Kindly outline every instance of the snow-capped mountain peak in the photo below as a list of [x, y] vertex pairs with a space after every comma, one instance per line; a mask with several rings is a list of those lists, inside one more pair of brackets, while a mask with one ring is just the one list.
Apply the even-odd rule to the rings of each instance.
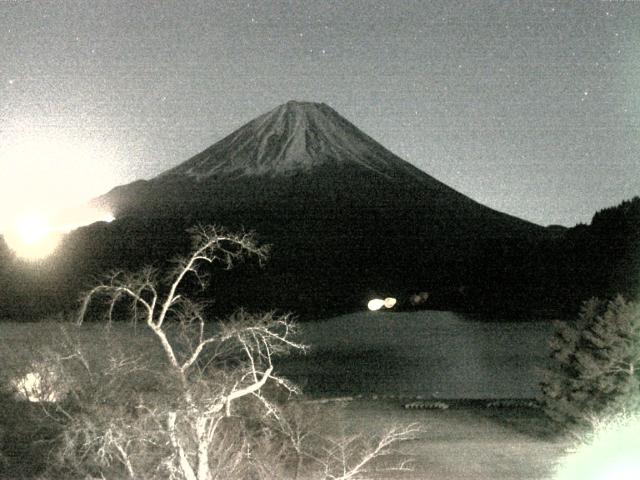
[[377, 143], [327, 105], [320, 103], [290, 101], [254, 119], [212, 146], [183, 163], [161, 175], [161, 177], [184, 176], [194, 177], [200, 180], [212, 177], [221, 178], [235, 178], [243, 176], [261, 175], [274, 176], [303, 171], [308, 172], [321, 165], [352, 165], [386, 176], [394, 176], [392, 172], [399, 168], [413, 176], [422, 173]]

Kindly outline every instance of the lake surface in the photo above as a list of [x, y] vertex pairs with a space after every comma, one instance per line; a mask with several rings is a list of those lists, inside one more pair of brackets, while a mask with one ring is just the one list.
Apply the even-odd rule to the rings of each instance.
[[431, 399], [490, 398], [531, 398], [539, 395], [538, 386], [541, 376], [538, 369], [548, 364], [548, 348], [547, 343], [552, 333], [552, 322], [495, 322], [471, 320], [452, 312], [420, 311], [416, 312], [364, 312], [346, 315], [315, 323], [301, 324], [303, 341], [312, 348], [307, 355], [290, 357], [279, 361], [278, 370], [303, 386], [305, 392], [313, 396], [366, 395], [393, 395]]
[[[548, 342], [552, 332], [551, 322], [494, 322], [473, 320], [452, 312], [427, 311], [394, 313], [388, 312], [363, 312], [341, 316], [314, 323], [301, 324], [303, 342], [311, 347], [307, 355], [280, 358], [277, 362], [276, 371], [301, 385], [304, 391], [312, 396], [386, 395], [432, 399], [532, 398], [538, 395], [539, 368], [548, 364]], [[12, 367], [22, 371], [36, 351], [60, 339], [59, 325], [50, 323], [0, 323], [0, 356], [8, 372]], [[128, 338], [123, 344], [135, 349], [158, 349], [156, 342], [144, 328], [134, 335], [129, 324], [115, 324], [114, 333]], [[96, 331], [102, 324], [87, 324], [77, 334], [86, 336], [86, 341], [97, 341]]]

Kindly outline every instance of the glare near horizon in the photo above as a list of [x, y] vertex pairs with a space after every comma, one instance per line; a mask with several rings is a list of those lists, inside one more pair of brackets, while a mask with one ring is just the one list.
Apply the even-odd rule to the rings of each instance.
[[0, 189], [0, 231], [9, 247], [17, 256], [32, 260], [44, 258], [54, 252], [64, 234], [73, 229], [98, 221], [112, 221], [112, 213], [88, 206], [86, 201], [107, 191], [115, 182], [114, 175], [107, 169], [110, 164], [108, 150], [98, 142], [80, 141], [68, 138], [54, 138], [42, 135], [30, 135], [25, 132], [22, 137], [0, 147], [0, 166], [3, 173]]

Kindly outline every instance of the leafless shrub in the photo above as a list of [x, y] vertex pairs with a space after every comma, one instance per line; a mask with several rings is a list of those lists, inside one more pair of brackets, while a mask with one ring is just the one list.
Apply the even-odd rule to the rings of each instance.
[[398, 472], [411, 470], [410, 461], [401, 461], [386, 467], [378, 466], [373, 470], [373, 462], [393, 453], [391, 447], [399, 442], [411, 439], [421, 431], [415, 423], [407, 426], [391, 428], [378, 438], [371, 440], [360, 435], [348, 436], [333, 440], [327, 438], [324, 450], [324, 456], [315, 459], [323, 468], [323, 479], [332, 480], [364, 479], [371, 470], [379, 471], [393, 471]]

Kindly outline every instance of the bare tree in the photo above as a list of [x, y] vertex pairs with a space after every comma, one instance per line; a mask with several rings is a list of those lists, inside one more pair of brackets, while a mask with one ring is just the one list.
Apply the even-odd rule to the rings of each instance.
[[324, 414], [312, 405], [294, 404], [293, 409], [289, 406], [287, 412], [281, 415], [274, 428], [282, 432], [288, 440], [288, 445], [295, 453], [296, 462], [291, 476], [293, 480], [312, 478], [324, 480], [351, 480], [367, 478], [367, 473], [386, 471], [402, 472], [411, 470], [411, 462], [407, 460], [392, 462], [385, 469], [378, 465], [373, 465], [375, 461], [394, 454], [392, 447], [400, 442], [414, 438], [423, 431], [417, 424], [413, 423], [403, 426], [394, 426], [385, 431], [381, 436], [369, 438], [359, 434], [353, 435], [336, 435], [328, 436], [317, 427], [322, 423]]
[[[358, 435], [328, 442], [324, 458], [316, 460], [324, 467], [324, 480], [343, 480], [362, 479], [368, 468], [374, 460], [392, 454], [391, 446], [401, 441], [409, 439], [421, 431], [414, 423], [404, 427], [394, 427], [385, 432], [381, 437], [368, 442]], [[411, 471], [410, 462], [406, 461], [401, 462], [385, 469], [378, 468], [377, 471], [383, 470], [388, 471]]]
[[[156, 271], [147, 268], [135, 274], [114, 273], [103, 283], [93, 288], [85, 295], [77, 322], [82, 323], [92, 300], [99, 296], [108, 298], [107, 314], [110, 320], [117, 302], [125, 300], [131, 302], [135, 318], [143, 322], [154, 335], [162, 348], [170, 371], [179, 381], [182, 399], [163, 411], [153, 410], [153, 418], [165, 418], [162, 427], [170, 445], [171, 456], [165, 467], [179, 478], [190, 480], [209, 480], [213, 478], [210, 463], [210, 450], [224, 418], [232, 416], [232, 406], [238, 400], [249, 396], [257, 399], [268, 413], [276, 414], [277, 410], [261, 392], [267, 382], [273, 382], [292, 392], [297, 391], [292, 384], [274, 374], [273, 356], [291, 349], [304, 350], [304, 346], [291, 338], [295, 327], [288, 316], [279, 316], [271, 313], [253, 315], [241, 310], [224, 322], [220, 322], [213, 328], [206, 324], [203, 305], [186, 298], [180, 291], [188, 276], [205, 286], [207, 274], [202, 267], [207, 264], [219, 264], [230, 269], [234, 262], [246, 256], [253, 256], [262, 262], [266, 257], [267, 249], [258, 246], [251, 234], [232, 234], [218, 228], [207, 226], [193, 229], [194, 246], [190, 255], [177, 261], [176, 268], [169, 274], [169, 282], [164, 293]], [[122, 445], [126, 440], [118, 441], [112, 434], [109, 439], [130, 477], [135, 478], [136, 472]], [[233, 353], [233, 368], [223, 368]], [[173, 323], [179, 326], [174, 335], [169, 326]], [[216, 381], [205, 375], [205, 370], [209, 370]]]

